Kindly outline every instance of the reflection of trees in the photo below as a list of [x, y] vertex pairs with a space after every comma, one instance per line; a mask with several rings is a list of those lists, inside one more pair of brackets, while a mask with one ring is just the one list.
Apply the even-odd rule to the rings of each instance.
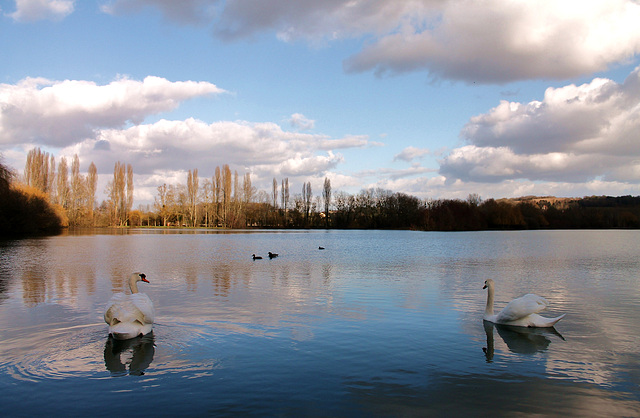
[[153, 360], [155, 351], [154, 338], [153, 332], [146, 335], [127, 340], [116, 340], [109, 336], [105, 345], [104, 355], [105, 365], [112, 376], [122, 376], [127, 374], [136, 375], [143, 375], [145, 370], [149, 367]]
[[44, 302], [46, 297], [46, 282], [40, 269], [31, 270], [30, 269], [25, 271], [22, 277], [23, 295], [23, 299], [26, 305], [31, 307]]
[[539, 352], [546, 351], [551, 341], [548, 337], [554, 335], [564, 340], [561, 334], [554, 328], [532, 328], [503, 325], [497, 325], [487, 321], [483, 321], [484, 328], [487, 339], [487, 347], [483, 348], [488, 362], [493, 361], [494, 349], [494, 328], [497, 330], [498, 334], [508, 347], [509, 351], [519, 354], [531, 355]]
[[40, 303], [44, 303], [48, 299], [55, 297], [67, 300], [76, 300], [80, 294], [79, 290], [81, 286], [86, 287], [88, 293], [92, 293], [95, 289], [95, 274], [90, 271], [85, 272], [81, 271], [68, 271], [63, 268], [60, 268], [53, 272], [48, 271], [45, 267], [33, 266], [24, 270], [21, 277], [23, 292], [23, 301], [28, 306], [34, 306]]

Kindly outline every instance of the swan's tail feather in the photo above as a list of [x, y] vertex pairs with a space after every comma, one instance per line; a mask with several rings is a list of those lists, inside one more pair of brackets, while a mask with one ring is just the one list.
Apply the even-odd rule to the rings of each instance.
[[145, 335], [152, 331], [152, 325], [143, 325], [136, 323], [132, 323], [120, 322], [109, 327], [109, 332], [115, 339], [120, 340], [124, 340], [134, 338], [140, 335]]
[[552, 327], [558, 322], [566, 316], [566, 314], [565, 314], [560, 315], [560, 316], [552, 318], [543, 318], [545, 321], [544, 325], [542, 325], [540, 326], [547, 327]]

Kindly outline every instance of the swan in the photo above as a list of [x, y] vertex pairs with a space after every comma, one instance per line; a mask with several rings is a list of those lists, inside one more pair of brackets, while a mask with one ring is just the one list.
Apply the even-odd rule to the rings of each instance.
[[483, 319], [490, 322], [497, 324], [526, 327], [552, 327], [566, 315], [566, 314], [553, 318], [542, 317], [536, 313], [543, 311], [548, 305], [547, 300], [535, 294], [527, 294], [508, 303], [498, 314], [494, 314], [493, 306], [494, 300], [494, 281], [491, 279], [486, 279], [483, 289], [488, 289], [488, 294], [486, 307]]
[[129, 286], [131, 290], [131, 295], [127, 295], [123, 293], [116, 293], [109, 301], [104, 317], [105, 321], [109, 326], [109, 332], [116, 340], [124, 340], [134, 338], [140, 335], [145, 335], [151, 332], [154, 319], [154, 311], [153, 304], [147, 295], [143, 293], [138, 293], [137, 282], [141, 281], [149, 283], [145, 274], [136, 272], [132, 274], [129, 280]]

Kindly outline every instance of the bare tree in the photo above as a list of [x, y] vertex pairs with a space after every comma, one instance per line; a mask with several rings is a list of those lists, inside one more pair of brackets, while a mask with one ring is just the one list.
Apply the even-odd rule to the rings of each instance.
[[129, 218], [133, 205], [133, 194], [134, 188], [133, 175], [133, 171], [132, 167], [129, 163], [127, 166], [127, 171], [126, 194], [126, 199], [125, 218], [125, 222], [128, 222]]
[[133, 170], [131, 165], [126, 165], [117, 161], [114, 167], [114, 176], [112, 181], [108, 183], [107, 190], [111, 201], [109, 201], [112, 214], [112, 224], [120, 226], [125, 226], [128, 222], [129, 215], [133, 205]]
[[96, 197], [97, 181], [98, 180], [97, 173], [97, 169], [94, 163], [91, 161], [88, 171], [86, 182], [86, 206], [88, 210], [89, 214], [90, 221], [92, 227], [94, 224], [94, 210]]
[[210, 214], [212, 195], [213, 190], [211, 181], [208, 178], [204, 180], [201, 191], [201, 200], [203, 205], [205, 221], [205, 227], [209, 227], [210, 218]]
[[331, 199], [331, 183], [329, 179], [330, 178], [325, 178], [323, 188], [323, 197], [324, 201], [325, 217], [326, 226], [328, 229], [329, 225], [329, 210]]
[[225, 164], [222, 170], [222, 207], [222, 211], [223, 225], [227, 228], [228, 224], [231, 206], [232, 188], [232, 178], [231, 171], [229, 166]]
[[272, 203], [274, 210], [277, 209], [278, 205], [278, 183], [275, 177], [274, 176], [272, 183]]
[[306, 182], [308, 183], [303, 183], [302, 194], [302, 200], [304, 211], [304, 215], [305, 225], [309, 224], [308, 223], [310, 213], [312, 198], [312, 193], [311, 182]]
[[77, 154], [75, 154], [72, 160], [71, 169], [71, 182], [70, 187], [68, 211], [67, 211], [70, 224], [76, 226], [79, 224], [81, 212], [84, 206], [85, 196], [84, 186], [85, 186], [84, 178], [80, 173], [79, 164], [79, 158]]
[[[39, 148], [34, 148], [28, 152], [24, 173], [24, 180], [27, 185], [36, 188], [45, 193], [49, 194], [50, 190], [50, 185], [51, 183], [49, 179], [50, 172], [49, 165], [50, 163], [49, 154], [43, 151]], [[51, 162], [55, 160], [51, 157]]]
[[284, 214], [284, 226], [288, 225], [287, 224], [287, 211], [290, 197], [289, 196], [289, 183], [288, 178], [282, 179], [281, 196], [282, 203], [281, 206], [282, 207]]
[[214, 225], [217, 226], [220, 224], [220, 216], [221, 210], [220, 205], [223, 199], [222, 188], [223, 190], [222, 180], [222, 176], [221, 171], [219, 165], [215, 169], [215, 174], [213, 180], [213, 185], [214, 217]]
[[158, 195], [155, 199], [155, 206], [159, 214], [163, 221], [163, 226], [167, 226], [168, 211], [167, 202], [167, 198], [168, 188], [165, 182], [162, 186], [158, 186], [157, 191], [158, 189]]
[[189, 208], [190, 220], [191, 226], [195, 227], [197, 220], [197, 213], [198, 193], [199, 187], [198, 170], [194, 168], [193, 173], [190, 169], [188, 172], [187, 188]]
[[61, 205], [64, 209], [68, 208], [69, 191], [68, 174], [68, 168], [67, 163], [65, 157], [61, 157], [60, 162], [58, 166], [58, 171], [56, 179], [57, 199], [57, 203]]

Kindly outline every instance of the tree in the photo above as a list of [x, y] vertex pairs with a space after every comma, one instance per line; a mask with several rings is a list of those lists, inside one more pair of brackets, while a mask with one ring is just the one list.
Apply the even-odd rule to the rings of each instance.
[[323, 197], [324, 201], [325, 217], [326, 226], [328, 229], [329, 225], [329, 210], [331, 199], [331, 183], [329, 179], [330, 178], [325, 178], [323, 188]]
[[84, 201], [86, 201], [85, 182], [84, 176], [80, 175], [79, 164], [80, 166], [78, 154], [75, 154], [72, 160], [71, 171], [71, 180], [69, 198], [69, 203], [68, 214], [70, 225], [76, 226], [80, 223], [81, 215], [85, 207]]
[[311, 184], [312, 183], [308, 182], [303, 184], [302, 195], [302, 199], [304, 214], [304, 218], [305, 226], [308, 225], [312, 199], [312, 191]]
[[286, 178], [282, 180], [281, 194], [282, 203], [281, 207], [282, 207], [284, 214], [284, 226], [288, 225], [287, 224], [287, 213], [290, 196], [289, 195], [289, 183], [288, 178]]
[[210, 218], [211, 202], [212, 198], [213, 186], [209, 179], [205, 179], [202, 187], [201, 196], [201, 200], [203, 204], [204, 213], [205, 219], [205, 227], [209, 227]]
[[162, 186], [158, 186], [157, 191], [158, 189], [158, 195], [155, 199], [155, 206], [157, 210], [160, 217], [162, 218], [163, 226], [167, 227], [167, 219], [169, 214], [167, 204], [167, 198], [168, 188], [165, 182]]
[[223, 225], [226, 227], [230, 225], [228, 224], [231, 210], [232, 184], [232, 176], [231, 171], [229, 166], [225, 164], [222, 170], [222, 211]]
[[198, 192], [199, 188], [198, 170], [194, 168], [193, 173], [190, 169], [188, 172], [187, 188], [189, 208], [190, 221], [190, 225], [194, 227], [196, 226], [197, 214]]
[[133, 194], [134, 188], [133, 175], [133, 171], [132, 167], [129, 163], [127, 166], [127, 180], [126, 199], [125, 218], [125, 222], [127, 222], [131, 211], [133, 206]]
[[51, 175], [49, 165], [50, 161], [49, 154], [40, 150], [40, 148], [34, 148], [28, 152], [24, 173], [24, 180], [27, 185], [35, 188], [49, 195], [50, 184], [49, 175]]
[[123, 226], [127, 225], [129, 213], [133, 205], [133, 170], [131, 165], [126, 165], [117, 161], [114, 167], [114, 174], [113, 181], [108, 184], [107, 189], [110, 198], [109, 202], [112, 216], [112, 225]]
[[274, 176], [272, 183], [272, 203], [274, 210], [277, 209], [278, 205], [278, 183], [275, 177]]
[[58, 171], [56, 179], [57, 199], [57, 203], [61, 206], [66, 210], [68, 208], [69, 192], [68, 173], [68, 169], [67, 162], [65, 157], [61, 157], [60, 162], [58, 166]]
[[86, 206], [88, 209], [91, 226], [94, 226], [94, 212], [96, 196], [97, 183], [98, 179], [97, 174], [97, 169], [94, 163], [91, 161], [88, 171], [86, 182], [86, 188], [87, 192], [86, 197]]
[[222, 192], [223, 188], [222, 181], [222, 176], [221, 171], [219, 165], [215, 169], [215, 174], [213, 180], [213, 188], [214, 218], [214, 225], [217, 226], [220, 224], [221, 218], [221, 210], [220, 206], [223, 198], [223, 194]]

